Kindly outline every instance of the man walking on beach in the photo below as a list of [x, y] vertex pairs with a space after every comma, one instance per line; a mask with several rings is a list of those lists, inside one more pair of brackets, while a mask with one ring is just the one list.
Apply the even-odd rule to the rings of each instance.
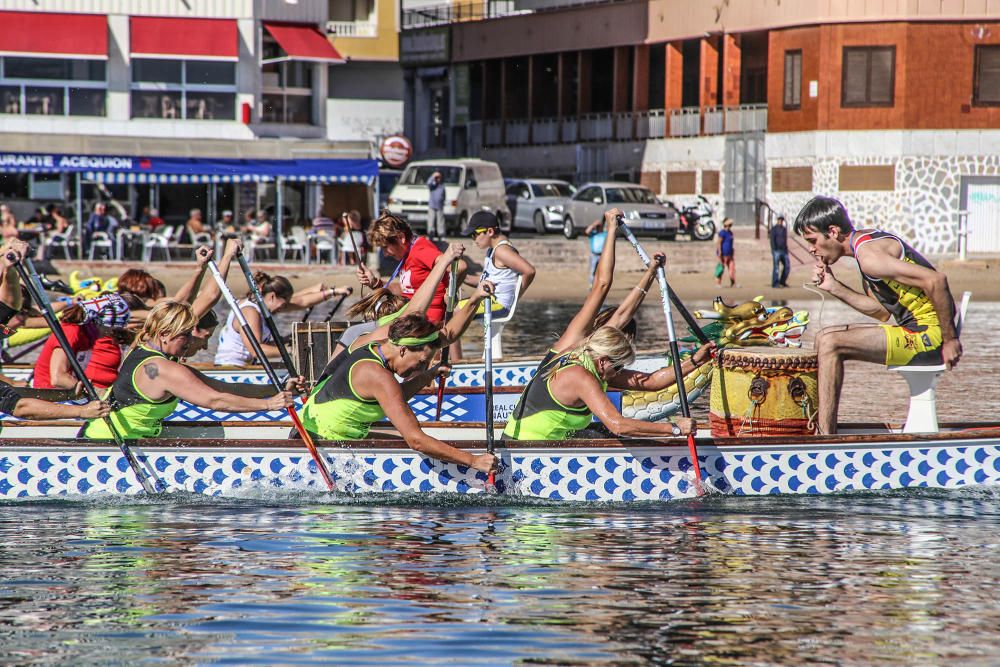
[[445, 225], [445, 220], [443, 211], [446, 193], [446, 188], [440, 171], [435, 171], [427, 182], [429, 190], [427, 228], [426, 236], [432, 240], [444, 240], [446, 230]]
[[[787, 241], [787, 230], [784, 216], [779, 215], [775, 223], [769, 231], [769, 236], [772, 255], [772, 279], [771, 284], [772, 288], [787, 287], [787, 281], [790, 269]], [[782, 267], [779, 273], [779, 263]]]
[[[815, 197], [798, 213], [793, 229], [809, 243], [810, 251], [817, 259], [813, 281], [818, 288], [828, 292], [859, 312], [882, 322], [892, 317], [896, 324], [855, 324], [826, 327], [816, 337], [815, 347], [818, 357], [819, 404], [818, 429], [821, 434], [835, 434], [845, 360], [857, 360], [894, 366], [943, 364], [950, 370], [962, 357], [962, 347], [954, 326], [955, 306], [949, 290], [947, 278], [911, 247], [895, 235], [878, 229], [855, 230], [843, 205], [834, 198]], [[854, 257], [858, 264], [865, 293], [859, 293], [836, 279], [830, 267], [844, 256]]]

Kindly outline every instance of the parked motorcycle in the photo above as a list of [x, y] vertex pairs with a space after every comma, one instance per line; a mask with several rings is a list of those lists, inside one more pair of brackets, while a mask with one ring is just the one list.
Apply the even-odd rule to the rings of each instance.
[[713, 219], [714, 210], [709, 201], [702, 195], [697, 195], [698, 200], [696, 204], [679, 208], [672, 202], [668, 200], [665, 204], [677, 211], [679, 219], [679, 233], [688, 235], [692, 240], [705, 241], [710, 240], [714, 237], [716, 230], [716, 225]]

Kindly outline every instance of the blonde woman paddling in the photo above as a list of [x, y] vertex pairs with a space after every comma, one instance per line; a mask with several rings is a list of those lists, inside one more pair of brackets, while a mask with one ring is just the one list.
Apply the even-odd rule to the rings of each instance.
[[[117, 378], [105, 399], [112, 405], [111, 419], [117, 432], [125, 439], [156, 438], [162, 430], [162, 421], [172, 414], [180, 399], [208, 409], [239, 412], [282, 410], [293, 403], [293, 394], [287, 391], [263, 398], [274, 391], [272, 387], [243, 384], [229, 384], [210, 379], [176, 361], [178, 357], [185, 355], [192, 344], [193, 333], [198, 321], [189, 305], [170, 301], [157, 304], [151, 311], [132, 348], [124, 359]], [[92, 439], [108, 439], [112, 437], [106, 422], [94, 420], [88, 423], [83, 432], [84, 437]]]
[[[623, 417], [605, 394], [609, 387], [622, 390], [658, 391], [675, 384], [672, 367], [649, 373], [624, 370], [634, 360], [635, 352], [629, 338], [618, 329], [604, 325], [568, 353], [556, 359], [527, 386], [504, 430], [503, 438], [509, 440], [568, 440], [578, 432], [591, 428], [594, 415], [615, 435], [633, 437], [661, 437], [686, 435], [696, 431], [696, 422], [689, 418], [679, 418], [674, 422], [651, 423]], [[685, 364], [695, 366], [705, 362], [711, 355], [708, 347], [699, 349]]]

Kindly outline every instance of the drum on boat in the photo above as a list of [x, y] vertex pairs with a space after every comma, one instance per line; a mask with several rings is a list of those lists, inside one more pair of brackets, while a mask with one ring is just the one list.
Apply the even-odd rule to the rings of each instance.
[[712, 381], [709, 418], [712, 435], [717, 437], [794, 435], [809, 434], [815, 432], [815, 418], [818, 405], [817, 356], [814, 352], [797, 348], [726, 348], [717, 353]]

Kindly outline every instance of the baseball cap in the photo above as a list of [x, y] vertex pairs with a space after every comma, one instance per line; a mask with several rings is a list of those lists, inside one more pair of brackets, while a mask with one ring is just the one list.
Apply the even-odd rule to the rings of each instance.
[[124, 327], [128, 324], [130, 317], [130, 308], [123, 298], [114, 292], [89, 300], [78, 303], [85, 311], [85, 323], [97, 323], [109, 327]]
[[492, 228], [499, 229], [499, 222], [495, 214], [489, 211], [481, 210], [473, 214], [465, 227], [461, 232], [461, 236], [468, 236], [478, 229], [487, 229]]

